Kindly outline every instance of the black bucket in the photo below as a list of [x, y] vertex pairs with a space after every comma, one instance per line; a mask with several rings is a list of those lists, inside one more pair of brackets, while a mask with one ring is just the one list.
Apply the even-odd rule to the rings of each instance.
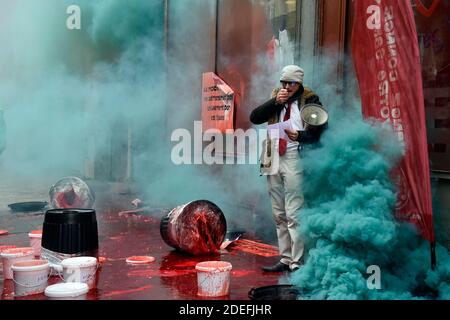
[[53, 252], [74, 255], [82, 253], [89, 253], [93, 256], [96, 256], [98, 251], [98, 230], [95, 210], [91, 209], [54, 209], [46, 211], [43, 226], [42, 243], [42, 247]]
[[298, 300], [300, 293], [299, 289], [292, 285], [272, 285], [270, 286], [265, 286], [261, 287], [253, 288], [249, 291], [248, 296], [251, 300]]
[[217, 253], [225, 237], [227, 228], [224, 213], [213, 203], [206, 200], [197, 200], [175, 208], [161, 219], [160, 228], [160, 232], [163, 239], [168, 245], [178, 250], [194, 255], [203, 255]]

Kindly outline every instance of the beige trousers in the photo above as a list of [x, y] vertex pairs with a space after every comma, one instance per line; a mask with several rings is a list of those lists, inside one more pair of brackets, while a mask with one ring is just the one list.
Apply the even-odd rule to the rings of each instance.
[[303, 170], [301, 168], [299, 153], [297, 150], [288, 150], [285, 155], [280, 157], [278, 174], [267, 176], [269, 192], [272, 204], [272, 212], [275, 220], [280, 254], [282, 263], [289, 265], [291, 269], [300, 266], [304, 250], [304, 243], [299, 235], [298, 210], [303, 206], [304, 200], [302, 189]]

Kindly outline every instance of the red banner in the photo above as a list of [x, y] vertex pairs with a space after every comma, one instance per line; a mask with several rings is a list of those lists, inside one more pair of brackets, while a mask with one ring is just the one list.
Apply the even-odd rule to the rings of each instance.
[[399, 140], [405, 144], [405, 154], [395, 173], [399, 189], [397, 200], [396, 217], [400, 220], [409, 221], [415, 224], [422, 233], [423, 237], [432, 242], [435, 240], [432, 218], [432, 208], [429, 165], [427, 145], [424, 102], [419, 54], [418, 41], [412, 8], [409, 0], [358, 0], [353, 2], [355, 15], [352, 33], [352, 53], [360, 89], [363, 117], [368, 118], [374, 118], [391, 124]]

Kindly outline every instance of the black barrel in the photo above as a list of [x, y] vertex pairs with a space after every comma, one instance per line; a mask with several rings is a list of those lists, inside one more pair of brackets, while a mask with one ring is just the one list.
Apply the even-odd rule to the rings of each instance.
[[98, 230], [95, 210], [91, 209], [74, 209], [54, 209], [46, 211], [43, 226], [42, 243], [42, 247], [48, 250], [59, 253], [68, 254], [75, 254], [98, 251]]

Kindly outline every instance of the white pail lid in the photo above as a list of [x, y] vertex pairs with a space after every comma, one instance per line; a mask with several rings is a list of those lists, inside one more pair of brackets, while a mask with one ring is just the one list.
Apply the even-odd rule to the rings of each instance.
[[31, 247], [20, 247], [18, 248], [13, 248], [4, 250], [0, 255], [3, 257], [8, 258], [15, 258], [32, 255], [34, 254], [33, 248]]
[[127, 258], [126, 257], [126, 262], [130, 264], [145, 264], [150, 263], [155, 261], [155, 258], [151, 256], [132, 256]]
[[60, 283], [52, 285], [47, 287], [44, 292], [47, 297], [54, 298], [71, 298], [86, 294], [89, 290], [88, 284], [84, 283], [74, 282], [68, 283]]
[[69, 258], [62, 260], [61, 265], [63, 268], [72, 267], [87, 267], [96, 266], [97, 264], [97, 260], [95, 257], [83, 256], [81, 257], [77, 257]]

